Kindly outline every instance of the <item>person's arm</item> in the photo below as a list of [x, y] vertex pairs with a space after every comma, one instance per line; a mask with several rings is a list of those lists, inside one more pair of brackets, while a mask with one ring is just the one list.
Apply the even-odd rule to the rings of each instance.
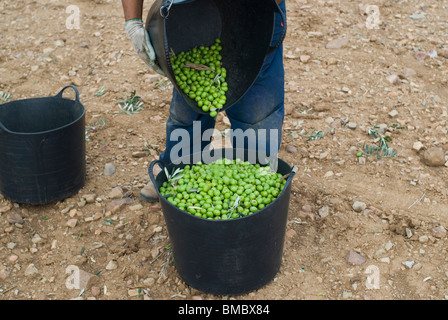
[[283, 1], [285, 0], [276, 0], [277, 4], [279, 4]]
[[144, 0], [122, 0], [122, 4], [123, 8], [125, 21], [127, 21], [133, 19], [140, 19], [142, 18], [143, 4]]
[[144, 0], [122, 0], [125, 22], [125, 30], [127, 35], [131, 40], [138, 55], [146, 64], [149, 67], [163, 76], [165, 74], [155, 62], [156, 58], [155, 52], [150, 40], [149, 35], [143, 24], [142, 16], [143, 4]]

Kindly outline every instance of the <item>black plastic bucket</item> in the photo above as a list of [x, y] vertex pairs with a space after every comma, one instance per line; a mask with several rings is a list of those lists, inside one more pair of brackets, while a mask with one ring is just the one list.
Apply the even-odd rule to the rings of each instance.
[[[281, 264], [289, 205], [291, 182], [296, 171], [297, 167], [291, 168], [284, 160], [278, 159], [278, 172], [284, 175], [289, 174], [284, 188], [277, 199], [256, 213], [241, 218], [225, 220], [211, 220], [197, 217], [191, 214], [182, 211], [169, 202], [159, 193], [159, 197], [173, 251], [173, 256], [176, 268], [181, 278], [192, 287], [207, 293], [221, 295], [233, 295], [247, 293], [260, 288], [271, 281], [280, 269]], [[163, 171], [155, 177], [152, 172], [154, 165], [161, 162], [157, 160], [152, 162], [149, 167], [149, 175], [157, 189], [168, 179]], [[235, 149], [220, 149], [211, 151], [213, 157], [215, 152], [220, 152], [224, 158], [233, 159], [237, 158]], [[166, 166], [168, 172], [183, 167], [190, 162], [183, 160], [183, 164]], [[244, 161], [248, 160], [246, 151], [245, 158], [237, 157]], [[198, 159], [194, 155], [192, 159]]]
[[[56, 96], [51, 97], [35, 98], [13, 101], [0, 105], [0, 192], [7, 198], [18, 203], [37, 204], [42, 204], [64, 199], [79, 191], [84, 186], [86, 173], [85, 165], [85, 109], [79, 99], [79, 94], [77, 88], [71, 85], [63, 88]], [[67, 87], [74, 88], [76, 95], [75, 101], [61, 97]]]
[[[286, 18], [275, 0], [156, 0], [150, 8], [146, 22], [146, 26], [157, 57], [157, 63], [189, 106], [195, 111], [202, 114], [206, 113], [199, 107], [196, 102], [183, 92], [176, 82], [170, 59], [172, 53], [177, 54], [183, 51], [188, 51], [195, 47], [212, 45], [217, 37], [222, 41], [222, 64], [228, 71], [226, 81], [229, 87], [226, 103], [221, 110], [225, 110], [237, 102], [249, 89], [258, 77], [267, 55], [281, 44], [286, 34]], [[283, 33], [277, 43], [271, 46], [274, 37], [275, 17], [276, 12], [282, 19], [284, 28]]]

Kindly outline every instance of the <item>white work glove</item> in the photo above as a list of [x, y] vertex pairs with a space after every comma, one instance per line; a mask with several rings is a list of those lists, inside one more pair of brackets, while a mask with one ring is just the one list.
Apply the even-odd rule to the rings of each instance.
[[156, 56], [150, 40], [149, 35], [145, 28], [144, 28], [142, 19], [132, 19], [125, 22], [125, 28], [127, 36], [130, 38], [139, 57], [145, 62], [147, 66], [163, 76], [165, 76], [164, 72], [160, 68], [155, 62]]

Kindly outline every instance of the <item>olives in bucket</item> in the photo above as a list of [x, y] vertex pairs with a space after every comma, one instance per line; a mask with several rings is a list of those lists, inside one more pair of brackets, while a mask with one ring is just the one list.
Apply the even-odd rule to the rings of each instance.
[[220, 109], [222, 109], [226, 102], [226, 93], [229, 89], [226, 81], [227, 71], [222, 65], [222, 59], [221, 52], [222, 48], [220, 39], [216, 39], [214, 44], [210, 46], [202, 46], [196, 47], [188, 51], [183, 51], [176, 55], [173, 53], [171, 56], [171, 63], [176, 82], [180, 88], [188, 97], [197, 102], [198, 107], [211, 116], [216, 117]]
[[219, 220], [224, 220], [244, 217], [259, 211], [272, 202], [278, 197], [284, 188], [286, 181], [282, 175], [271, 170], [270, 166], [262, 166], [258, 164], [252, 164], [246, 161], [225, 159], [220, 159], [208, 164], [198, 163], [194, 165], [187, 165], [182, 169], [178, 168], [169, 173], [165, 167], [166, 180], [159, 188], [159, 192], [169, 202], [181, 210], [201, 218]]

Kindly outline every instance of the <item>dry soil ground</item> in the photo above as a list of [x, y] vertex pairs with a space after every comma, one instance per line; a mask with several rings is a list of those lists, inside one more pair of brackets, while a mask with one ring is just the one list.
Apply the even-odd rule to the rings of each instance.
[[[275, 279], [263, 288], [244, 295], [226, 297], [204, 294], [180, 280], [171, 259], [170, 242], [159, 205], [140, 202], [138, 192], [148, 181], [147, 166], [163, 149], [172, 87], [166, 80], [153, 73], [140, 61], [124, 31], [121, 3], [116, 0], [44, 0], [22, 1], [2, 0], [0, 5], [0, 91], [11, 93], [11, 100], [54, 95], [65, 85], [72, 83], [77, 86], [86, 109], [87, 183], [80, 192], [63, 201], [39, 206], [18, 204], [0, 197], [0, 300], [131, 299], [177, 300], [204, 299], [331, 299], [442, 299], [448, 299], [448, 265], [446, 228], [448, 224], [447, 186], [448, 72], [448, 0], [288, 1], [288, 34], [284, 44], [287, 112], [280, 158], [300, 168], [293, 182], [282, 267]], [[143, 110], [133, 115], [121, 113], [117, 102], [134, 91], [143, 98]], [[389, 148], [399, 153], [380, 158], [365, 152], [364, 145], [375, 146], [381, 142], [368, 129], [376, 129], [380, 137], [390, 137]], [[91, 278], [90, 284], [71, 284], [74, 270], [79, 271], [83, 279]], [[114, 197], [132, 199], [132, 203], [111, 209]], [[113, 175], [104, 175], [105, 163], [112, 163], [117, 170]], [[229, 126], [221, 114], [216, 128], [222, 132]], [[72, 19], [79, 8], [79, 27]], [[145, 12], [153, 2], [146, 1]]]

